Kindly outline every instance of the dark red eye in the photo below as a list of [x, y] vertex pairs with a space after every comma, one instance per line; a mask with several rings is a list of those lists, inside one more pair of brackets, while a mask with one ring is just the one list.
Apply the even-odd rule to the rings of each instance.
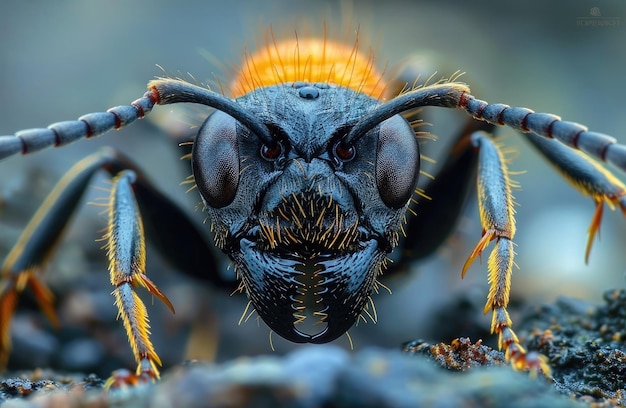
[[274, 161], [279, 158], [283, 150], [282, 146], [280, 143], [276, 142], [273, 146], [269, 146], [264, 144], [262, 145], [260, 153], [263, 158], [269, 161]]
[[334, 154], [340, 161], [345, 162], [352, 160], [355, 156], [356, 152], [354, 146], [346, 146], [340, 141], [335, 143], [333, 151]]

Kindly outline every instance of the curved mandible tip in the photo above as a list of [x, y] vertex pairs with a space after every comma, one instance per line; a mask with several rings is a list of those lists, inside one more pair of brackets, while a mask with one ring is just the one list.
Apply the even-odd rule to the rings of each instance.
[[449, 82], [427, 86], [404, 93], [389, 101], [380, 105], [363, 117], [352, 129], [343, 140], [346, 145], [350, 145], [363, 136], [370, 130], [383, 121], [399, 113], [416, 108], [426, 106], [430, 106], [452, 108], [457, 108], [461, 102], [463, 94], [470, 92], [469, 87], [465, 84], [454, 82]]
[[196, 103], [215, 108], [231, 116], [245, 126], [254, 133], [265, 143], [272, 146], [275, 142], [267, 127], [253, 115], [243, 109], [239, 104], [223, 95], [180, 79], [164, 78], [159, 78], [148, 83], [148, 88], [154, 90], [158, 93], [158, 104], [162, 105], [178, 103]]

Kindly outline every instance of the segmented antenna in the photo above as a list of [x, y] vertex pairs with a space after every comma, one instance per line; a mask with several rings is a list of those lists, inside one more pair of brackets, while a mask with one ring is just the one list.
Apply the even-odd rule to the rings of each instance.
[[140, 98], [128, 105], [124, 105], [111, 108], [105, 112], [99, 112], [86, 114], [73, 121], [65, 121], [52, 124], [46, 128], [38, 128], [19, 131], [12, 136], [0, 136], [0, 160], [18, 153], [29, 154], [50, 146], [59, 147], [83, 138], [90, 138], [99, 136], [111, 130], [125, 127], [149, 113], [158, 101], [158, 94], [156, 90], [151, 89]]

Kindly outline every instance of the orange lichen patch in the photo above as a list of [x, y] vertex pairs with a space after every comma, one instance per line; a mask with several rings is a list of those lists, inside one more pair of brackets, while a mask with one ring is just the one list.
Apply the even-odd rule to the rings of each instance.
[[374, 56], [360, 52], [358, 48], [358, 41], [351, 45], [330, 41], [325, 38], [311, 38], [301, 39], [297, 38], [293, 40], [277, 41], [268, 41], [265, 47], [252, 54], [246, 54], [239, 73], [231, 84], [231, 91], [234, 97], [238, 97], [259, 88], [293, 82], [327, 83], [348, 88], [368, 95], [375, 98], [382, 98], [387, 84], [383, 79], [383, 75], [374, 68]]
[[531, 336], [535, 338], [537, 345], [541, 347], [550, 343], [554, 341], [555, 340], [555, 336], [552, 330], [550, 329], [546, 329], [542, 330], [536, 329], [531, 334]]
[[481, 339], [474, 343], [468, 338], [458, 338], [453, 340], [450, 344], [444, 343], [440, 343], [432, 345], [425, 342], [409, 344], [405, 346], [405, 351], [411, 353], [416, 353], [428, 355], [444, 367], [448, 369], [459, 371], [465, 371], [473, 367], [495, 365], [501, 365], [505, 363], [503, 354], [483, 344]]

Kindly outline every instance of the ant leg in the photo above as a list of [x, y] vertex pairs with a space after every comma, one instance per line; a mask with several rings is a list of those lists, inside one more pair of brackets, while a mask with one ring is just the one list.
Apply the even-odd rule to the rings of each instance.
[[480, 131], [471, 136], [472, 143], [477, 150], [479, 158], [477, 184], [479, 210], [483, 233], [481, 238], [463, 267], [462, 276], [464, 276], [471, 263], [478, 257], [491, 241], [496, 241], [488, 260], [488, 265], [490, 289], [484, 311], [492, 311], [491, 332], [497, 334], [499, 347], [504, 350], [506, 359], [518, 370], [542, 371], [549, 376], [550, 370], [545, 357], [537, 353], [527, 353], [520, 343], [512, 327], [512, 322], [507, 311], [514, 258], [513, 239], [515, 232], [515, 222], [511, 184], [505, 158], [498, 145], [489, 137]]
[[[174, 312], [173, 306], [167, 298], [145, 274], [145, 241], [142, 218], [132, 189], [138, 178], [133, 170], [124, 170], [114, 177], [108, 208], [109, 212], [109, 222], [105, 236], [111, 283], [115, 288], [113, 292], [116, 307], [125, 327], [133, 353], [138, 364], [136, 375], [128, 374], [127, 382], [133, 384], [138, 381], [159, 378], [158, 366], [161, 362], [149, 338], [149, 322], [146, 307], [133, 288], [140, 286], [145, 288], [162, 301]], [[108, 381], [108, 385], [120, 383], [119, 375], [114, 375], [115, 377]]]
[[[78, 162], [61, 180], [49, 195], [30, 222], [2, 266], [0, 274], [0, 363], [6, 365], [10, 349], [10, 326], [18, 295], [27, 285], [31, 288], [44, 311], [53, 323], [58, 322], [52, 305], [53, 296], [38, 276], [52, 254], [93, 175], [100, 169], [107, 170], [114, 180], [109, 207], [110, 220], [106, 236], [111, 275], [117, 305], [138, 363], [138, 374], [126, 381], [116, 375], [115, 384], [131, 383], [140, 377], [157, 378], [159, 374], [156, 366], [159, 360], [148, 337], [147, 326], [147, 315], [142, 303], [132, 290], [132, 286], [143, 286], [171, 307], [167, 299], [146, 276], [143, 270], [144, 260], [144, 233], [140, 211], [146, 211], [146, 234], [175, 266], [195, 277], [212, 282], [218, 286], [234, 288], [235, 284], [222, 278], [218, 272], [217, 262], [211, 253], [208, 243], [194, 223], [172, 202], [152, 185], [135, 164], [112, 149], [105, 149]], [[190, 256], [189, 250], [196, 251]]]
[[526, 135], [531, 144], [556, 168], [567, 181], [584, 195], [591, 197], [596, 205], [596, 209], [588, 230], [588, 239], [585, 254], [585, 262], [588, 262], [589, 257], [595, 236], [599, 230], [602, 218], [603, 208], [605, 203], [612, 208], [617, 205], [626, 217], [626, 186], [610, 172], [588, 157], [585, 153], [571, 149], [559, 142], [541, 137], [531, 132]]

